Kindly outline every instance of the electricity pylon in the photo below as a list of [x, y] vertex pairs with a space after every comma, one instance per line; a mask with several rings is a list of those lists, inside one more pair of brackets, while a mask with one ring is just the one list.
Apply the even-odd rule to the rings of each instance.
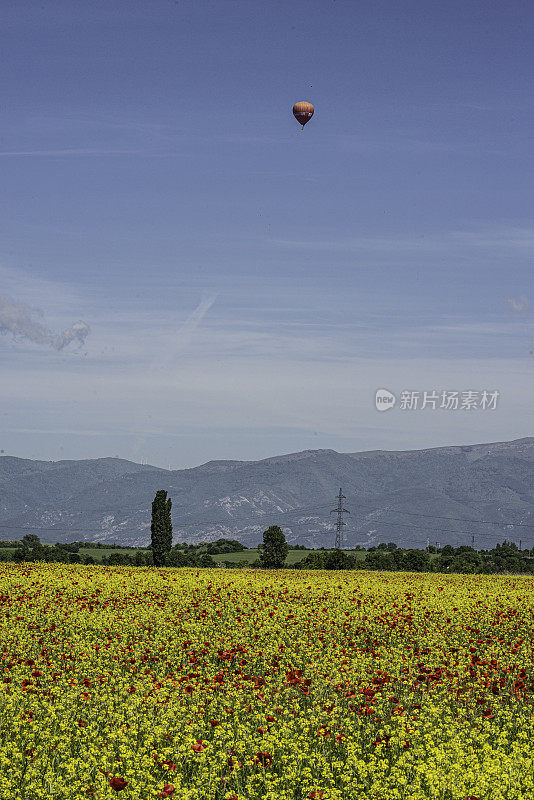
[[338, 516], [336, 526], [336, 537], [335, 548], [341, 550], [343, 549], [343, 528], [346, 524], [343, 519], [343, 514], [346, 513], [350, 514], [350, 511], [344, 509], [342, 501], [347, 498], [342, 493], [342, 489], [340, 488], [337, 498], [338, 502], [337, 508], [329, 512], [332, 513], [337, 513]]

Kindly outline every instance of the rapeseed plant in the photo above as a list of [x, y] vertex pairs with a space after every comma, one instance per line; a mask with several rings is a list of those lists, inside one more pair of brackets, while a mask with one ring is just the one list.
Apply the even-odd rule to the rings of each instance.
[[520, 577], [282, 571], [181, 570], [48, 564], [0, 565], [0, 654], [2, 669], [0, 688], [0, 797], [12, 800], [78, 800], [92, 798], [218, 800], [534, 800], [534, 772], [530, 744], [534, 738], [533, 579]]

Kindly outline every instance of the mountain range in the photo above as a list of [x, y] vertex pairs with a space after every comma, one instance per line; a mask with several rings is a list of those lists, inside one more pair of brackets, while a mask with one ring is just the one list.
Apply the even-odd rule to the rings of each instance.
[[336, 506], [340, 486], [345, 496], [345, 546], [350, 547], [392, 542], [405, 547], [423, 547], [427, 544], [469, 544], [485, 550], [506, 539], [522, 543], [522, 547], [534, 547], [534, 436], [513, 441], [404, 451], [381, 450], [341, 454], [333, 450], [311, 450], [254, 461], [212, 461], [192, 469], [168, 470], [115, 458], [87, 460], [39, 461], [6, 456], [0, 457], [0, 539], [19, 539], [26, 533], [36, 533], [44, 541], [83, 541], [145, 546], [150, 540], [151, 504], [157, 489], [166, 489], [172, 500], [174, 542], [212, 541], [220, 537], [234, 538], [251, 547], [259, 543], [268, 525], [281, 525], [289, 543], [318, 547], [334, 546], [336, 515], [330, 513]]

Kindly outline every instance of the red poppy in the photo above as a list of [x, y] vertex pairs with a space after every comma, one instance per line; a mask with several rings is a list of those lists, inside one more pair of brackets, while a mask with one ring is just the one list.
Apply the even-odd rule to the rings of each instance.
[[192, 750], [193, 749], [195, 753], [199, 753], [203, 751], [204, 750], [206, 746], [202, 744], [202, 740], [197, 740], [197, 742], [196, 743], [192, 745]]
[[256, 754], [255, 761], [256, 763], [260, 764], [265, 768], [270, 767], [273, 761], [272, 755], [266, 752], [261, 751]]
[[157, 794], [157, 797], [161, 798], [165, 798], [169, 797], [173, 795], [175, 791], [175, 789], [174, 785], [170, 784], [165, 784], [162, 791]]
[[276, 718], [272, 715], [266, 715], [266, 721], [269, 722], [275, 722], [276, 720]]
[[222, 724], [220, 721], [215, 720], [211, 719], [210, 722], [211, 726], [214, 728]]
[[311, 800], [321, 800], [323, 797], [323, 792], [320, 790], [313, 790], [306, 796]]
[[128, 782], [121, 777], [115, 777], [111, 778], [109, 782], [112, 789], [116, 791], [120, 791], [126, 788]]
[[167, 761], [162, 762], [162, 766], [166, 766], [170, 771], [175, 771], [176, 769], [176, 763], [169, 760], [165, 760]]

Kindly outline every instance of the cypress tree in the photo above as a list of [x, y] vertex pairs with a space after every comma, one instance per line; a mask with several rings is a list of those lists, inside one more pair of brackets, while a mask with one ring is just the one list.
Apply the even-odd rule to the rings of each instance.
[[152, 504], [151, 539], [153, 562], [156, 567], [162, 567], [165, 563], [165, 558], [172, 548], [172, 530], [171, 511], [172, 503], [165, 490], [158, 490]]

